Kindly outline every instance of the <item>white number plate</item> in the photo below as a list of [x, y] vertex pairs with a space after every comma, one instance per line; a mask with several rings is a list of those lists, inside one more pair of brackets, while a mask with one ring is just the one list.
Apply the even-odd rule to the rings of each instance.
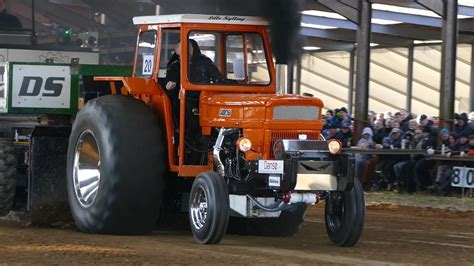
[[258, 171], [259, 173], [268, 174], [283, 174], [284, 172], [284, 161], [282, 160], [259, 160]]

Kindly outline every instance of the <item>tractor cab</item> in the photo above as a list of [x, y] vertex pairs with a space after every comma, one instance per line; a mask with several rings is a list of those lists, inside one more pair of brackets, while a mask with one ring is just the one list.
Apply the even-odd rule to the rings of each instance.
[[[208, 165], [207, 151], [211, 145], [209, 138], [203, 136], [199, 121], [200, 107], [199, 100], [200, 96], [209, 95], [217, 93], [274, 93], [275, 89], [273, 63], [266, 32], [267, 28], [267, 22], [261, 18], [255, 17], [200, 15], [169, 15], [165, 16], [136, 17], [133, 22], [139, 26], [139, 32], [134, 71], [134, 77], [154, 79], [169, 97], [171, 108], [173, 140], [172, 157], [174, 165], [179, 165], [181, 174], [189, 173], [185, 169], [198, 169], [190, 172], [193, 175], [205, 168], [210, 169]], [[220, 118], [230, 118], [233, 113], [223, 109]]]

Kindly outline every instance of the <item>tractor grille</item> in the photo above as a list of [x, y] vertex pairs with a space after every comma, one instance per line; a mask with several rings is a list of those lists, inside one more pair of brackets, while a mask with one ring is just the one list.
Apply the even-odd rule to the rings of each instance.
[[318, 140], [319, 134], [320, 133], [312, 132], [272, 132], [271, 135], [271, 149], [270, 156], [273, 160], [274, 156], [273, 153], [273, 149], [275, 141], [283, 139], [299, 139], [299, 135], [304, 134], [308, 135], [307, 136], [307, 140]]

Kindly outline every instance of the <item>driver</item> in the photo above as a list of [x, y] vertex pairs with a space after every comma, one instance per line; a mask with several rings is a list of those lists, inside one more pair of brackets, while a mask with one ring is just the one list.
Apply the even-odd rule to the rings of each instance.
[[200, 49], [196, 41], [192, 39], [189, 39], [189, 61], [190, 65], [189, 70], [189, 77], [191, 82], [200, 84], [213, 83], [223, 83], [227, 80], [220, 72], [219, 70], [212, 60], [203, 54], [202, 54]]

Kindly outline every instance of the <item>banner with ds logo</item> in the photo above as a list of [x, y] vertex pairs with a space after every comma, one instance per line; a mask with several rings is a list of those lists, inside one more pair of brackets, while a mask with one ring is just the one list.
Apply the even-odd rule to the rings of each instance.
[[71, 86], [70, 66], [46, 65], [21, 65], [15, 64], [13, 66], [12, 95], [12, 108], [70, 108]]

